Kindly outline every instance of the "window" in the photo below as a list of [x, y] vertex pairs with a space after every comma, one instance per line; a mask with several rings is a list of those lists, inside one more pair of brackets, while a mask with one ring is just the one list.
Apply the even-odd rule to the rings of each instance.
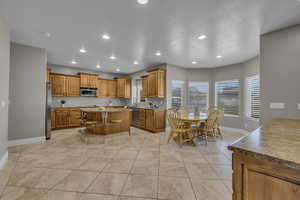
[[172, 108], [179, 108], [181, 107], [183, 102], [182, 101], [183, 93], [184, 81], [173, 80], [172, 83], [171, 87], [172, 97]]
[[239, 96], [240, 90], [240, 84], [239, 80], [232, 80], [228, 81], [216, 82], [215, 87], [215, 104], [216, 106], [224, 109], [224, 111], [225, 115], [230, 116], [237, 116], [239, 115], [240, 95]]
[[246, 110], [247, 112], [247, 116], [251, 118], [258, 119], [260, 118], [260, 83], [259, 76], [251, 76], [246, 79], [247, 93], [247, 102], [246, 106], [247, 106]]
[[208, 108], [209, 100], [209, 86], [208, 82], [189, 82], [189, 86], [188, 90], [189, 100], [188, 107], [191, 108], [207, 109]]
[[140, 79], [136, 79], [135, 81], [134, 79], [133, 86], [132, 101], [133, 103], [137, 103], [141, 102], [141, 96], [142, 84], [142, 80]]

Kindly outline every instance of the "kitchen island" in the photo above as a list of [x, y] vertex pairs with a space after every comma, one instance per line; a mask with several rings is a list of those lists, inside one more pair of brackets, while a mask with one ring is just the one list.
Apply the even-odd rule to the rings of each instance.
[[284, 199], [291, 200], [300, 200], [300, 120], [290, 119], [273, 119], [270, 123], [263, 126], [252, 133], [233, 144], [228, 147], [233, 153], [233, 200], [280, 200]]
[[130, 136], [130, 127], [132, 116], [131, 112], [132, 110], [131, 109], [123, 108], [112, 108], [96, 107], [94, 108], [82, 108], [80, 109], [81, 113], [81, 118], [82, 126], [85, 126], [87, 130], [91, 133], [96, 134], [109, 134], [128, 131]]

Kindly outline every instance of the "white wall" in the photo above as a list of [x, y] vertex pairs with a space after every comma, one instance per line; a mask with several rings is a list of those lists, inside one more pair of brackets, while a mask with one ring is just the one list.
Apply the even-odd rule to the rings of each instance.
[[8, 138], [9, 140], [22, 139], [36, 137], [45, 137], [45, 115], [46, 93], [46, 68], [47, 58], [45, 49], [43, 49], [12, 43], [11, 50], [11, 56], [10, 60], [11, 64], [10, 71], [10, 95], [9, 118], [9, 129]]
[[[0, 168], [2, 167], [1, 165], [4, 164], [5, 158], [5, 156], [7, 152], [8, 119], [8, 114], [9, 92], [9, 67], [10, 45], [10, 36], [9, 29], [4, 21], [0, 16], [0, 92], [0, 146]], [[2, 189], [0, 185], [0, 194]]]
[[[297, 104], [300, 104], [300, 25], [299, 25], [274, 32], [261, 36], [261, 61], [260, 65], [261, 71], [261, 82], [262, 104], [262, 123], [265, 123], [269, 121], [273, 118], [300, 118], [300, 111], [297, 107]], [[270, 102], [279, 103], [285, 103], [285, 109], [270, 109]]]

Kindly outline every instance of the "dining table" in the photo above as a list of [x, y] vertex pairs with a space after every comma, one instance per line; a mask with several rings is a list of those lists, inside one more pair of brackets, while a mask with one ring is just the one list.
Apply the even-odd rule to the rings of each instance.
[[207, 113], [201, 112], [177, 112], [177, 117], [181, 120], [187, 123], [202, 123], [206, 122], [206, 121], [208, 117]]

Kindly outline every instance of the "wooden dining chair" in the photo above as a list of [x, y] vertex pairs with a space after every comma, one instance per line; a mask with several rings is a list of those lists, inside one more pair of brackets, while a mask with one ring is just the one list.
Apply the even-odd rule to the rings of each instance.
[[214, 112], [210, 113], [210, 114], [202, 127], [200, 127], [200, 135], [203, 139], [204, 140], [206, 145], [208, 144], [208, 136], [216, 137], [215, 136], [215, 132], [216, 134], [215, 130], [217, 119], [217, 113], [215, 112]]
[[195, 144], [193, 141], [194, 135], [193, 137], [192, 128], [189, 126], [181, 119], [177, 117], [177, 113], [175, 112], [170, 111], [168, 114], [168, 120], [171, 129], [169, 139], [168, 137], [168, 141], [169, 143], [171, 139], [174, 139], [179, 144], [181, 148], [183, 144], [189, 142], [195, 145]]

